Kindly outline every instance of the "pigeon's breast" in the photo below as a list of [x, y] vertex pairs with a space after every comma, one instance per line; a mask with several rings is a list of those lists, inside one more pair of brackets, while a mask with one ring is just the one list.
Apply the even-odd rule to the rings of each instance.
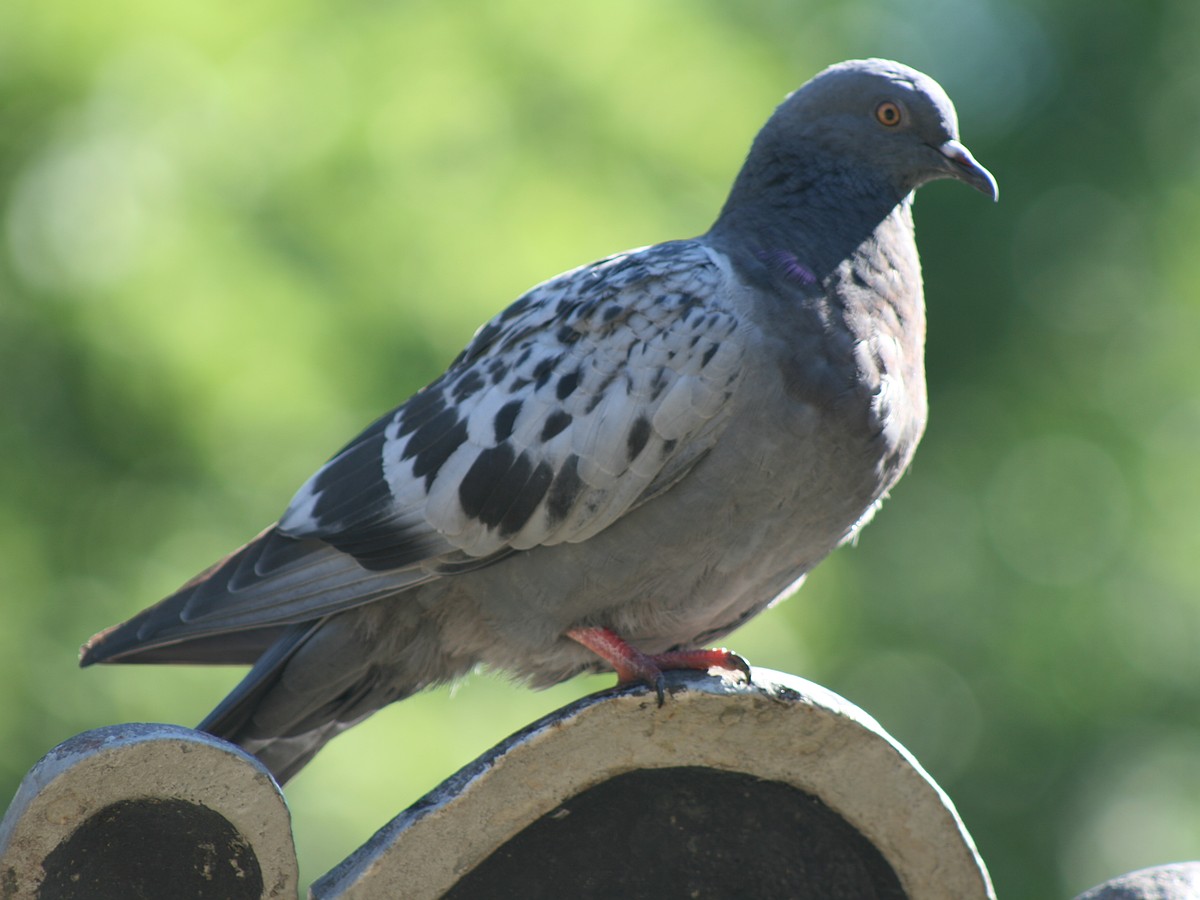
[[905, 470], [925, 429], [928, 411], [924, 364], [926, 325], [922, 278], [908, 205], [896, 211], [893, 227], [880, 229], [873, 241], [849, 262], [849, 279], [839, 286], [847, 320], [856, 337], [856, 360], [862, 383], [868, 387], [870, 427], [879, 431], [883, 453], [881, 460], [889, 487]]
[[888, 487], [898, 479], [908, 464], [924, 430], [927, 417], [927, 400], [924, 367], [925, 312], [920, 268], [910, 231], [908, 240], [883, 241], [845, 264], [845, 277], [833, 286], [846, 326], [854, 341], [854, 376], [866, 424], [866, 436], [879, 447], [879, 464]]
[[[759, 395], [761, 407], [775, 397], [775, 430], [793, 430], [796, 442], [806, 442], [813, 464], [860, 478], [871, 504], [898, 478], [908, 464], [928, 417], [923, 363], [925, 319], [920, 267], [910, 229], [883, 226], [814, 286], [775, 282], [773, 292], [747, 286], [747, 305], [759, 331], [758, 384], [742, 391]], [[846, 497], [852, 506], [863, 500], [863, 490], [852, 490]], [[885, 225], [904, 226], [900, 213]]]

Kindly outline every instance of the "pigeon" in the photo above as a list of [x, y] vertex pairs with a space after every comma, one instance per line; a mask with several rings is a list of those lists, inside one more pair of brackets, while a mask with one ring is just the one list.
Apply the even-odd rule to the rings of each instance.
[[327, 741], [386, 705], [484, 666], [536, 688], [605, 669], [661, 691], [664, 669], [750, 669], [741, 656], [708, 646], [795, 589], [821, 559], [856, 535], [907, 467], [926, 424], [923, 290], [911, 210], [915, 189], [935, 179], [957, 179], [996, 200], [997, 182], [959, 140], [956, 112], [945, 91], [929, 76], [896, 62], [871, 58], [832, 65], [785, 98], [758, 134], [715, 222], [702, 236], [630, 250], [563, 273], [530, 290], [480, 328], [443, 374], [356, 437], [305, 482], [276, 523], [156, 605], [93, 637], [82, 649], [80, 663], [249, 664], [250, 672], [198, 727], [258, 755], [281, 784], [297, 773]]

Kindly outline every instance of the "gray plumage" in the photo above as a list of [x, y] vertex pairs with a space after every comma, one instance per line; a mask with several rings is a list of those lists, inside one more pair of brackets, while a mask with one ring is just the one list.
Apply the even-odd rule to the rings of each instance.
[[604, 664], [565, 634], [571, 628], [603, 626], [647, 654], [703, 645], [725, 635], [800, 582], [810, 569], [863, 525], [908, 464], [926, 423], [923, 294], [911, 214], [912, 191], [935, 178], [955, 178], [995, 197], [995, 182], [959, 143], [954, 107], [935, 81], [898, 63], [869, 59], [832, 66], [787, 98], [760, 132], [715, 224], [701, 237], [635, 250], [565, 273], [531, 290], [483, 327], [443, 375], [354, 440], [305, 483], [277, 524], [157, 605], [90, 640], [81, 662], [176, 662], [253, 664], [247, 677], [199, 727], [256, 752], [282, 781], [294, 774], [328, 739], [384, 705], [484, 664], [541, 687]]

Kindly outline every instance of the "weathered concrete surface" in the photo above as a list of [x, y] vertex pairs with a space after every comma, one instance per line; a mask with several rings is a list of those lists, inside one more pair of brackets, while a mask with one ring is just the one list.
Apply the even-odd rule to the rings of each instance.
[[27, 774], [0, 826], [0, 897], [63, 900], [70, 898], [186, 897], [237, 900], [254, 897], [294, 898], [298, 891], [298, 873], [288, 810], [278, 787], [262, 765], [232, 745], [193, 730], [169, 725], [130, 724], [88, 731], [54, 748]]
[[[668, 673], [669, 698], [661, 709], [644, 687], [619, 689], [587, 697], [529, 726], [456, 774], [378, 832], [362, 848], [312, 886], [309, 895], [317, 900], [394, 897], [440, 898], [502, 846], [506, 855], [514, 852], [509, 841], [533, 823], [568, 819], [585, 802], [577, 796], [628, 772], [699, 767], [789, 785], [817, 800], [875, 847], [910, 900], [971, 900], [994, 897], [987, 873], [951, 802], [913, 758], [861, 710], [824, 688], [789, 675], [756, 668], [753, 685], [692, 673]], [[809, 851], [800, 828], [782, 856], [802, 857]], [[530, 886], [536, 887], [544, 869], [526, 867]], [[463, 881], [460, 896], [473, 896]]]
[[1200, 862], [1190, 861], [1159, 866], [1140, 870], [1117, 877], [1079, 895], [1075, 900], [1197, 900], [1200, 896]]

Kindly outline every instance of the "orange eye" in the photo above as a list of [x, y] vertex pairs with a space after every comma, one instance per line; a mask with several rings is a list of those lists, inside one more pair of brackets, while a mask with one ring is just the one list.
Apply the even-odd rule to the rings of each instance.
[[897, 103], [890, 101], [883, 101], [876, 107], [875, 114], [878, 121], [883, 125], [887, 127], [894, 127], [901, 123], [902, 115], [901, 110]]

